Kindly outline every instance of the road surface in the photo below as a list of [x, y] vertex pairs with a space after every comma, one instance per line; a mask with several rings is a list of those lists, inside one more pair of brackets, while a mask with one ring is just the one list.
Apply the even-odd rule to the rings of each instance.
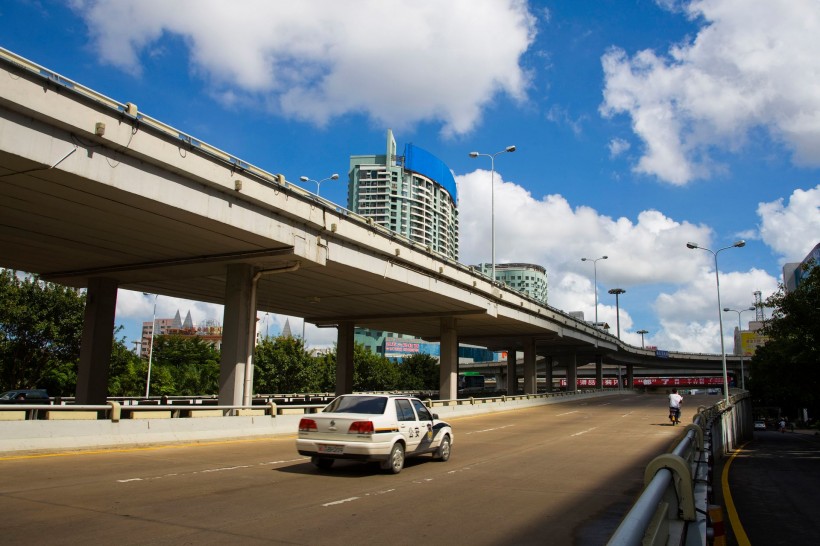
[[[605, 543], [641, 491], [644, 467], [652, 458], [672, 447], [683, 428], [669, 425], [665, 395], [617, 394], [611, 396], [451, 420], [456, 438], [449, 462], [433, 461], [428, 457], [411, 460], [399, 475], [382, 474], [375, 465], [338, 461], [330, 472], [320, 472], [294, 450], [295, 436], [146, 448], [0, 458], [0, 527], [5, 543], [95, 544], [292, 544], [296, 545], [385, 544], [566, 544], [589, 545]], [[690, 422], [693, 409], [718, 401], [716, 396], [686, 396], [682, 421]]]

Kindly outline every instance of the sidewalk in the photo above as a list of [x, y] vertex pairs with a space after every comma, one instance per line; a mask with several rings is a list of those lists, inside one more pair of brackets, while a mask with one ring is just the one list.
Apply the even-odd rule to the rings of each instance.
[[727, 544], [744, 546], [748, 544], [783, 545], [815, 544], [820, 532], [820, 518], [816, 517], [816, 495], [820, 487], [820, 435], [817, 430], [798, 429], [781, 433], [776, 430], [755, 431], [753, 439], [741, 446], [725, 460], [713, 478], [719, 483], [728, 464], [728, 486], [735, 511], [733, 515], [724, 496], [724, 488], [715, 483], [715, 501], [723, 506]]

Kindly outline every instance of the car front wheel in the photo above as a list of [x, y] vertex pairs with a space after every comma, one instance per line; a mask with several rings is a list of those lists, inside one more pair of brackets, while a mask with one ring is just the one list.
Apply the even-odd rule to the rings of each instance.
[[450, 458], [451, 448], [451, 441], [449, 435], [445, 435], [434, 455], [434, 458], [443, 462], [445, 462]]
[[400, 473], [403, 468], [405, 457], [404, 447], [401, 443], [397, 442], [392, 448], [388, 459], [382, 463], [381, 468], [395, 474]]

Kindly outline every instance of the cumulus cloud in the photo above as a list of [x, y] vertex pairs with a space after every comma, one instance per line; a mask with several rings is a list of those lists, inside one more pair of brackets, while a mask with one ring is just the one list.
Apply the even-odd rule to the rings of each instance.
[[[595, 313], [594, 268], [598, 270], [598, 320], [610, 324], [612, 333], [616, 332], [617, 312], [607, 288], [656, 287], [659, 294], [651, 306], [663, 329], [645, 336], [645, 343], [667, 349], [694, 352], [720, 352], [714, 262], [711, 253], [688, 250], [685, 242], [694, 240], [708, 246], [713, 235], [708, 227], [674, 219], [656, 210], [644, 210], [634, 219], [608, 217], [589, 207], [573, 206], [561, 195], [550, 195], [537, 198], [520, 186], [503, 178], [503, 173], [496, 172], [495, 217], [496, 263], [525, 262], [541, 265], [548, 269], [549, 305], [565, 311], [583, 311], [586, 320], [593, 320]], [[491, 263], [491, 241], [489, 171], [478, 170], [457, 177], [460, 199], [459, 205], [461, 262], [469, 264]], [[777, 290], [777, 280], [763, 270], [720, 271], [722, 306], [743, 310], [752, 304], [754, 291], [760, 290], [765, 297]], [[621, 338], [638, 346], [641, 340], [631, 315], [627, 296], [620, 308]], [[730, 347], [737, 315], [729, 314], [724, 322], [726, 341]], [[596, 265], [581, 261], [582, 256], [593, 259], [608, 255]], [[519, 222], [519, 218], [531, 218], [537, 221]]]
[[812, 0], [693, 0], [684, 2], [661, 2], [667, 8], [680, 9], [701, 27], [694, 37], [671, 47], [666, 53], [644, 50], [631, 55], [615, 46], [601, 58], [605, 77], [604, 100], [599, 109], [604, 116], [629, 115], [634, 133], [644, 142], [643, 154], [633, 169], [674, 185], [684, 185], [696, 179], [706, 178], [724, 168], [713, 159], [714, 151], [735, 152], [743, 146], [754, 129], [762, 128], [791, 151], [795, 164], [807, 166], [820, 166], [820, 58], [815, 53], [820, 47], [820, 4]]
[[95, 48], [103, 61], [139, 75], [142, 56], [154, 54], [168, 38], [180, 38], [188, 50], [192, 72], [206, 80], [213, 94], [233, 104], [265, 104], [276, 113], [321, 125], [348, 113], [364, 113], [380, 125], [400, 128], [426, 120], [441, 123], [445, 134], [467, 133], [480, 121], [482, 107], [502, 93], [516, 100], [525, 100], [530, 77], [518, 62], [535, 37], [535, 19], [524, 0], [419, 0], [396, 2], [362, 0], [352, 3], [323, 0], [295, 2], [196, 0], [73, 0], [72, 5], [88, 24]]
[[610, 141], [609, 146], [610, 157], [614, 158], [619, 156], [629, 150], [631, 146], [629, 142], [623, 139], [619, 138], [615, 138]]
[[761, 220], [760, 229], [760, 236], [766, 244], [783, 257], [783, 262], [800, 262], [820, 240], [820, 184], [814, 188], [807, 190], [796, 189], [785, 206], [782, 198], [772, 202], [760, 203], [757, 212]]
[[[681, 282], [697, 273], [698, 260], [690, 260], [685, 264], [680, 264], [680, 256], [686, 253], [685, 243], [689, 240], [709, 240], [709, 228], [669, 218], [657, 210], [642, 211], [635, 220], [622, 217], [615, 219], [600, 214], [590, 207], [572, 205], [562, 196], [553, 194], [537, 198], [518, 184], [505, 181], [501, 173], [495, 172], [495, 238], [505, 244], [496, 246], [496, 263], [525, 261], [546, 266], [550, 269], [587, 274], [591, 272], [590, 264], [579, 261], [583, 257], [593, 258], [606, 254], [610, 255], [604, 267], [599, 267], [599, 280], [628, 285], [651, 282]], [[491, 211], [489, 187], [490, 171], [480, 169], [456, 178], [459, 186], [460, 261], [471, 264], [491, 261], [491, 225], [487, 220]], [[520, 222], [520, 218], [530, 218], [536, 221]]]

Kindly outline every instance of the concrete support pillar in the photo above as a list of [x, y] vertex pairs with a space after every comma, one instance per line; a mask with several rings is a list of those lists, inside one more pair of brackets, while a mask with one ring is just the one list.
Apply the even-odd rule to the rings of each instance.
[[524, 348], [524, 394], [537, 394], [536, 373], [536, 346], [534, 338], [530, 338], [525, 341]]
[[256, 307], [254, 285], [254, 268], [247, 264], [229, 264], [227, 268], [227, 273], [225, 303], [223, 315], [223, 337], [221, 350], [219, 400], [219, 405], [242, 405], [246, 379], [252, 381], [252, 355], [255, 337], [255, 315]]
[[634, 365], [628, 363], [627, 368], [627, 379], [626, 388], [630, 389], [634, 388]]
[[518, 388], [518, 382], [516, 366], [517, 362], [517, 352], [513, 349], [509, 349], [507, 352], [507, 367], [506, 365], [507, 373], [507, 380], [506, 391], [507, 395], [513, 396], [517, 394]]
[[577, 392], [577, 366], [575, 353], [570, 353], [565, 355], [562, 359], [566, 367], [566, 376], [567, 386], [566, 388], [567, 392]]
[[87, 290], [76, 390], [76, 403], [101, 405], [106, 403], [108, 392], [108, 380], [113, 340], [117, 294], [117, 283], [114, 279], [100, 278], [91, 278]]
[[553, 355], [545, 355], [545, 379], [547, 392], [551, 392], [553, 389], [554, 365]]
[[602, 368], [603, 360], [603, 356], [599, 354], [595, 356], [596, 381], [596, 389], [603, 390], [604, 386], [603, 381], [603, 372]]
[[349, 394], [353, 392], [354, 369], [354, 336], [355, 324], [351, 321], [345, 321], [338, 324], [337, 345], [336, 389], [336, 395]]
[[442, 317], [441, 322], [440, 351], [440, 400], [457, 399], [458, 393], [458, 342], [456, 326], [456, 319], [452, 317]]

